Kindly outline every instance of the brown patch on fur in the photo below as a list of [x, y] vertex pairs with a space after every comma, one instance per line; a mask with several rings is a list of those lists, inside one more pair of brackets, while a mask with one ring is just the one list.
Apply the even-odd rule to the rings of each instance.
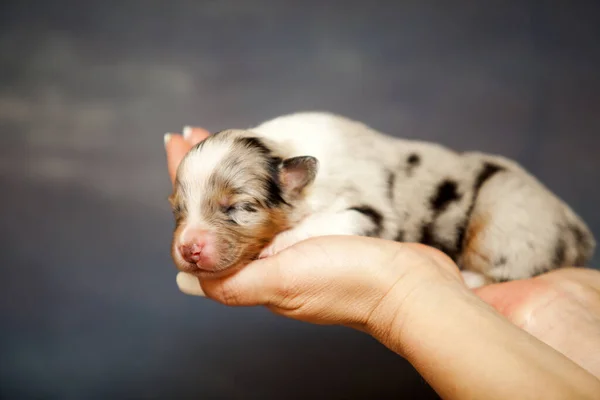
[[490, 258], [485, 254], [485, 250], [481, 244], [481, 234], [488, 225], [488, 218], [483, 216], [479, 216], [472, 219], [468, 226], [465, 238], [461, 263], [464, 269], [485, 274], [491, 262]]
[[289, 225], [288, 215], [281, 209], [270, 209], [268, 211], [270, 224], [258, 232], [257, 233], [258, 241], [263, 244], [263, 246], [269, 243], [273, 240], [276, 235], [282, 232], [291, 228]]
[[229, 243], [235, 246], [237, 251], [230, 252], [228, 256], [224, 254], [222, 265], [219, 267], [223, 269], [229, 268], [233, 265], [246, 264], [258, 258], [260, 253], [275, 237], [278, 234], [289, 228], [287, 215], [282, 209], [264, 209], [257, 211], [262, 214], [261, 219], [263, 223], [252, 226], [221, 226], [221, 228], [216, 230], [219, 243]]
[[176, 226], [180, 225], [181, 221], [185, 218], [185, 210], [182, 203], [179, 192], [176, 186], [173, 192], [168, 198], [169, 203], [171, 207], [175, 220]]
[[268, 223], [263, 225], [258, 229], [252, 230], [251, 235], [244, 235], [242, 239], [237, 239], [244, 245], [245, 250], [240, 256], [240, 261], [247, 263], [258, 258], [258, 256], [263, 249], [280, 233], [288, 229], [289, 229], [289, 222], [286, 213], [280, 209], [271, 209], [267, 211], [267, 218]]

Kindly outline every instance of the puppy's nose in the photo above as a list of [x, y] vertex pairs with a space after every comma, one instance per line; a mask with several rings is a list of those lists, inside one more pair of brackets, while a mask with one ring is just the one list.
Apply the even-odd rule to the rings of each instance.
[[[198, 269], [210, 271], [214, 269], [218, 259], [215, 246], [216, 239], [213, 233], [206, 230], [195, 229], [189, 227], [180, 234], [178, 251], [182, 259], [191, 264], [195, 264]], [[187, 268], [191, 267], [188, 264]]]
[[204, 247], [205, 243], [201, 241], [197, 241], [182, 245], [178, 248], [183, 259], [188, 262], [195, 264], [199, 262], [202, 251]]

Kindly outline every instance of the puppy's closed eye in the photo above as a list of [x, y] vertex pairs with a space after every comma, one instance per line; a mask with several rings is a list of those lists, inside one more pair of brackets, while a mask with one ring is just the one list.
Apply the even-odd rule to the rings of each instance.
[[223, 208], [223, 212], [227, 215], [229, 222], [236, 224], [244, 224], [252, 222], [254, 214], [258, 212], [258, 208], [253, 203], [249, 202], [240, 202], [228, 206]]
[[232, 214], [236, 212], [242, 211], [249, 212], [253, 213], [258, 211], [256, 207], [252, 203], [248, 202], [239, 202], [241, 203], [237, 203], [224, 207], [223, 208], [223, 212], [227, 214]]
[[243, 202], [245, 203], [239, 203], [236, 205], [237, 209], [243, 211], [247, 212], [254, 213], [258, 211], [256, 207], [252, 203], [248, 202]]

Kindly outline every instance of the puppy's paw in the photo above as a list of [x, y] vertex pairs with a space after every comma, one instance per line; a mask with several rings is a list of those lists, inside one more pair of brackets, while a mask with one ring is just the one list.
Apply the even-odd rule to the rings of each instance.
[[274, 255], [299, 242], [306, 239], [293, 230], [283, 232], [276, 236], [270, 244], [262, 250], [262, 251], [259, 255], [259, 259], [265, 258]]
[[489, 279], [484, 275], [476, 272], [468, 271], [461, 271], [462, 278], [466, 286], [471, 289], [475, 289], [484, 286], [489, 283]]

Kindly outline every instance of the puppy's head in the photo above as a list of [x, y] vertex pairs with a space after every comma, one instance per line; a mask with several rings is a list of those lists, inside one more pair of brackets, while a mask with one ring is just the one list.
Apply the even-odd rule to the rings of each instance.
[[176, 222], [171, 251], [172, 256], [178, 269], [198, 276], [213, 277], [222, 275], [248, 263], [257, 257], [260, 252], [277, 234], [290, 227], [291, 216], [303, 198], [304, 192], [316, 177], [319, 162], [313, 157], [307, 156], [284, 159], [276, 153], [274, 146], [246, 131], [229, 130], [211, 136], [190, 150], [179, 166], [173, 193], [169, 198]]

